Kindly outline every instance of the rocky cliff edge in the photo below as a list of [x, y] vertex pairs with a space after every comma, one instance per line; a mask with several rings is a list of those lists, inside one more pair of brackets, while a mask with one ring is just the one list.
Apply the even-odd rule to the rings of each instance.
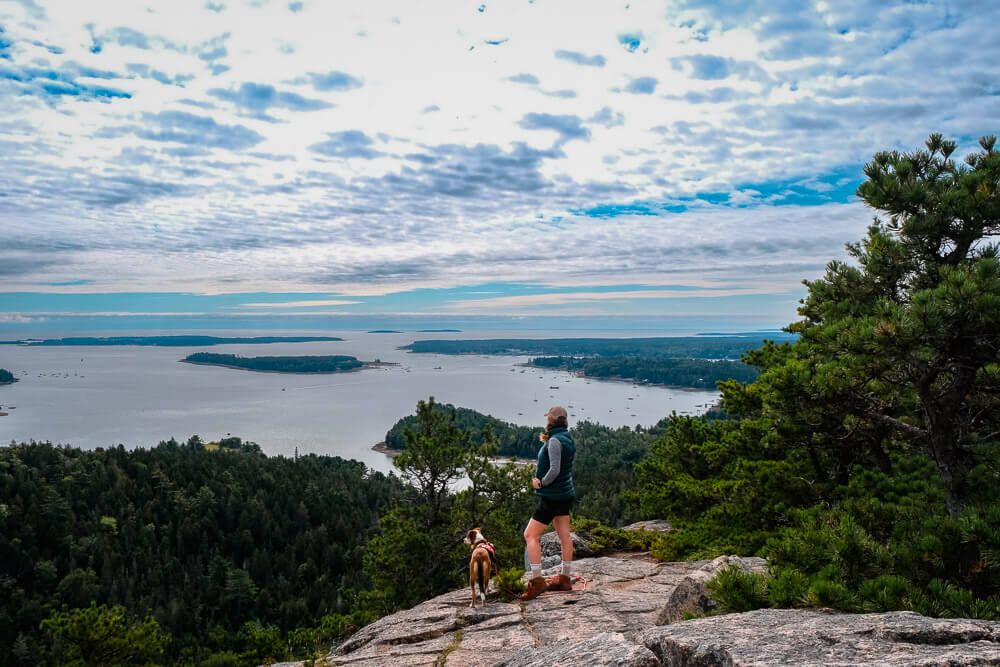
[[766, 562], [757, 558], [722, 557], [712, 561], [661, 563], [644, 554], [616, 554], [577, 560], [573, 568], [582, 578], [571, 592], [549, 592], [527, 603], [490, 601], [484, 608], [469, 609], [469, 591], [464, 589], [445, 594], [367, 625], [316, 664], [320, 667], [371, 665], [465, 667], [495, 665], [505, 667], [574, 667], [592, 665], [710, 667], [745, 665], [884, 665], [888, 666], [945, 665], [1000, 665], [1000, 623], [959, 619], [931, 619], [907, 612], [876, 614], [843, 614], [820, 610], [768, 610], [683, 620], [685, 612], [705, 609], [710, 604], [703, 584], [721, 568], [733, 565], [746, 570], [763, 571]]

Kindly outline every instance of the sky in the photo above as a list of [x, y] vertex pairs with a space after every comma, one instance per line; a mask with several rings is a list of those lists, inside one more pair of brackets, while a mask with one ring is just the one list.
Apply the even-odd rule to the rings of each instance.
[[120, 0], [0, 0], [0, 330], [142, 325], [176, 329], [208, 321], [286, 323], [291, 328], [402, 318], [476, 320], [667, 321], [746, 328], [781, 326], [794, 320], [803, 280], [819, 277], [828, 261], [845, 258], [844, 245], [862, 237], [874, 214], [854, 197], [866, 161], [878, 150], [917, 148], [931, 132], [942, 132], [971, 153], [979, 136], [1000, 131], [1000, 2], [704, 1], [506, 0], [502, 2], [341, 0]]

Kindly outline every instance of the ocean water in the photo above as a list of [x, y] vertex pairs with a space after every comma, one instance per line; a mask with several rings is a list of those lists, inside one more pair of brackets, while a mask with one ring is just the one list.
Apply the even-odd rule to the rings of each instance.
[[[21, 381], [0, 388], [0, 403], [9, 416], [0, 417], [0, 442], [49, 441], [87, 448], [120, 444], [148, 447], [171, 437], [182, 441], [195, 434], [208, 441], [232, 435], [259, 443], [267, 454], [319, 453], [360, 460], [375, 470], [392, 470], [389, 458], [370, 449], [400, 417], [414, 412], [417, 401], [433, 395], [438, 401], [474, 409], [517, 424], [544, 426], [545, 409], [556, 403], [569, 407], [571, 424], [585, 419], [612, 426], [651, 425], [671, 413], [699, 413], [719, 398], [716, 392], [636, 386], [628, 382], [588, 380], [563, 372], [520, 367], [528, 358], [412, 354], [395, 348], [421, 338], [553, 337], [551, 333], [511, 332], [370, 334], [356, 331], [322, 333], [346, 339], [336, 342], [214, 346], [209, 348], [117, 347], [42, 347], [0, 346], [0, 368], [11, 370]], [[400, 364], [335, 375], [299, 375], [267, 373], [178, 363], [195, 350], [237, 354], [244, 356], [348, 354], [368, 362], [376, 359]], [[214, 332], [215, 335], [251, 335], [261, 332]]]

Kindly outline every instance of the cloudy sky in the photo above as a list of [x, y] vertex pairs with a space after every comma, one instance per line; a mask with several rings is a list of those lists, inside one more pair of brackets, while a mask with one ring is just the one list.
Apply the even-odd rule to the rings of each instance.
[[813, 277], [870, 223], [872, 214], [853, 197], [865, 161], [881, 148], [913, 149], [932, 131], [944, 132], [969, 152], [980, 135], [1000, 131], [1000, 2], [704, 1], [506, 0], [502, 2], [341, 0], [0, 1], [0, 320], [8, 325], [83, 314], [94, 317], [209, 317], [300, 318], [371, 314], [699, 318], [778, 327], [794, 318], [803, 278]]

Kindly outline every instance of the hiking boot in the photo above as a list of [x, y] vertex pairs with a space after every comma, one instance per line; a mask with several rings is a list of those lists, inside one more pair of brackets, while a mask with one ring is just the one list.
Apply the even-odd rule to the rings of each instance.
[[572, 583], [570, 577], [564, 574], [559, 574], [559, 575], [546, 578], [546, 582], [548, 590], [559, 591], [568, 591], [572, 590]]
[[545, 577], [535, 577], [530, 580], [526, 589], [525, 592], [518, 596], [518, 599], [524, 601], [532, 600], [548, 588]]

